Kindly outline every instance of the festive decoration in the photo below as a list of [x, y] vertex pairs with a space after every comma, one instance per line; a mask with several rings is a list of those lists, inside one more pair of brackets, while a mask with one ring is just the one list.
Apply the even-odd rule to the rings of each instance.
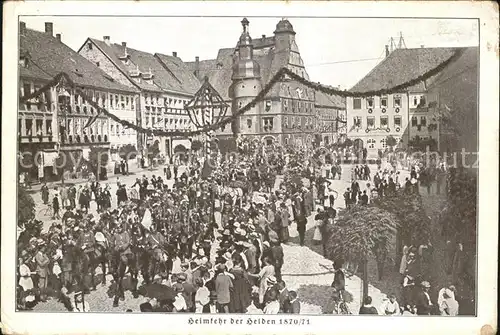
[[24, 103], [36, 97], [52, 87], [59, 84], [63, 79], [65, 86], [69, 86], [93, 107], [97, 110], [97, 114], [103, 114], [111, 119], [127, 128], [131, 128], [140, 133], [158, 136], [175, 136], [188, 137], [217, 130], [225, 125], [229, 124], [264, 100], [267, 95], [278, 81], [282, 81], [285, 77], [298, 82], [314, 90], [320, 91], [329, 95], [335, 95], [343, 97], [365, 97], [387, 95], [402, 91], [407, 88], [415, 85], [437, 74], [450, 64], [459, 58], [463, 53], [465, 49], [460, 48], [456, 50], [454, 54], [438, 65], [420, 76], [390, 88], [385, 89], [360, 92], [352, 92], [345, 90], [341, 90], [311, 82], [286, 68], [281, 68], [258, 94], [254, 99], [230, 116], [211, 125], [208, 125], [193, 131], [183, 130], [171, 130], [149, 129], [143, 128], [120, 118], [101, 107], [90, 97], [85, 92], [78, 88], [66, 73], [62, 72], [58, 74], [46, 85], [32, 93], [21, 98], [19, 103]]

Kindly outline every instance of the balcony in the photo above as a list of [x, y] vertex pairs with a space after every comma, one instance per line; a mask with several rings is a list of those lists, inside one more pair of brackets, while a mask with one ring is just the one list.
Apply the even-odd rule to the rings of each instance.
[[52, 134], [42, 135], [24, 135], [19, 134], [18, 133], [19, 143], [23, 144], [28, 143], [35, 143], [33, 144], [40, 143], [49, 143], [49, 144], [54, 142], [54, 139]]
[[104, 146], [109, 145], [108, 135], [84, 135], [74, 134], [60, 133], [60, 140], [62, 145], [67, 146], [78, 146], [82, 145], [87, 146], [99, 146], [103, 145]]

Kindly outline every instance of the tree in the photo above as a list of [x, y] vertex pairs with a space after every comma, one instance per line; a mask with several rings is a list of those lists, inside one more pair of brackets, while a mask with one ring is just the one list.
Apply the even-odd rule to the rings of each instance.
[[195, 152], [199, 151], [202, 147], [203, 146], [201, 141], [197, 140], [193, 140], [191, 144], [191, 150]]
[[35, 215], [35, 204], [33, 199], [31, 195], [27, 191], [24, 187], [20, 186], [18, 188], [17, 200], [18, 204], [18, 225], [21, 226], [34, 219]]
[[389, 147], [393, 147], [397, 145], [397, 141], [392, 135], [388, 135], [386, 138], [386, 145]]
[[[363, 297], [366, 297], [368, 293], [368, 276], [367, 265], [369, 257], [375, 257], [378, 263], [383, 263], [390, 249], [390, 240], [395, 235], [397, 227], [399, 223], [395, 215], [383, 209], [373, 206], [356, 205], [348, 209], [341, 211], [335, 225], [329, 225], [327, 228], [327, 257], [333, 260], [340, 259], [363, 265]], [[379, 265], [379, 273], [381, 268]]]
[[119, 148], [119, 154], [120, 158], [125, 159], [125, 158], [129, 159], [133, 159], [135, 158], [137, 154], [137, 150], [135, 146], [130, 144], [128, 144]]
[[396, 259], [400, 259], [402, 255], [402, 250], [404, 245], [419, 245], [423, 243], [427, 243], [430, 237], [431, 227], [431, 222], [423, 206], [422, 199], [419, 194], [411, 193], [407, 193], [403, 190], [399, 190], [393, 195], [389, 195], [372, 200], [372, 205], [390, 212], [396, 216], [401, 224], [398, 228], [397, 233]]

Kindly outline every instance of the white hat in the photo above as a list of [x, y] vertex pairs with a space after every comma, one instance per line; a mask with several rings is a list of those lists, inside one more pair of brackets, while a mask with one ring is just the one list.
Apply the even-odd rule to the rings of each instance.
[[95, 240], [98, 242], [105, 242], [106, 240], [106, 239], [103, 233], [101, 232], [97, 232], [95, 235]]

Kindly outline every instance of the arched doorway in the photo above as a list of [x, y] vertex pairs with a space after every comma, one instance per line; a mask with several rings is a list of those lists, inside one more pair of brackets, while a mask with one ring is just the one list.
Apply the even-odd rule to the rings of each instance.
[[276, 140], [273, 136], [266, 136], [262, 138], [262, 143], [263, 141], [264, 145], [269, 146], [274, 144]]
[[364, 142], [363, 140], [358, 138], [353, 141], [353, 145], [355, 149], [363, 149], [364, 147]]

